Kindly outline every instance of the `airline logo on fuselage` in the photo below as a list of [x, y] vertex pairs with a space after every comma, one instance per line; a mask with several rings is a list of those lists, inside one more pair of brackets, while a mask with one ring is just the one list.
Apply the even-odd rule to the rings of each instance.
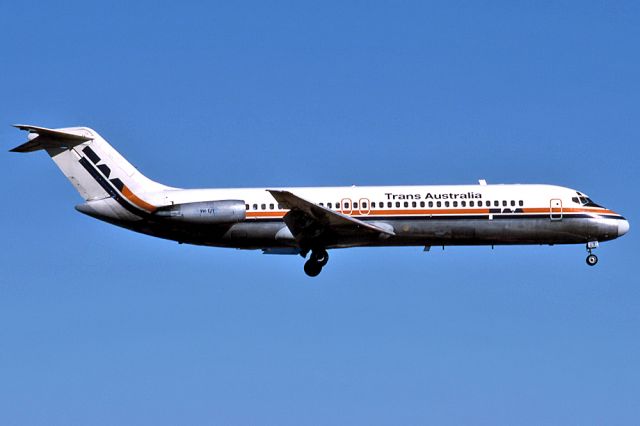
[[447, 193], [435, 193], [429, 192], [425, 194], [416, 193], [414, 194], [407, 194], [385, 193], [387, 200], [405, 200], [440, 199], [444, 200], [453, 199], [451, 200], [460, 199], [482, 199], [482, 194], [477, 192], [455, 193], [451, 192]]

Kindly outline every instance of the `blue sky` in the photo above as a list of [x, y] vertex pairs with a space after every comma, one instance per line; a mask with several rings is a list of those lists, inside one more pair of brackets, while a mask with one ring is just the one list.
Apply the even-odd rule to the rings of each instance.
[[[383, 2], [68, 2], [0, 2], [0, 139], [6, 151], [0, 156], [6, 203], [0, 214], [3, 229], [0, 287], [0, 421], [3, 425], [136, 424], [524, 424], [636, 424], [640, 415], [640, 290], [636, 273], [639, 147], [640, 7], [634, 2]], [[25, 140], [13, 122], [56, 127], [83, 125], [95, 128], [146, 175], [167, 184], [184, 187], [231, 187], [474, 183], [481, 177], [492, 183], [553, 183], [576, 188], [631, 220], [631, 232], [622, 239], [601, 245], [597, 267], [586, 267], [584, 247], [450, 248], [423, 253], [420, 248], [357, 249], [332, 252], [330, 264], [316, 280], [304, 277], [301, 258], [180, 245], [115, 228], [77, 213], [72, 207], [82, 200], [45, 154], [20, 155], [5, 152]]]

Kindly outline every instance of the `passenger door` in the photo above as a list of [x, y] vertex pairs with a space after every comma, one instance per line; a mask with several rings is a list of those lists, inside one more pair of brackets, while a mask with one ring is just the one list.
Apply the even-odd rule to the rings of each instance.
[[551, 199], [550, 202], [550, 219], [554, 221], [562, 220], [563, 214], [562, 200], [560, 199]]

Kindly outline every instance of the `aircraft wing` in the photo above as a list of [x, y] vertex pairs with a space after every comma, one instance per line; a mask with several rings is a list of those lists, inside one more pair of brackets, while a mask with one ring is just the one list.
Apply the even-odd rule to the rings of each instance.
[[327, 235], [358, 231], [370, 233], [383, 234], [391, 236], [395, 235], [392, 231], [360, 220], [310, 202], [288, 191], [276, 190], [268, 190], [277, 201], [290, 211], [284, 216], [283, 220], [297, 241], [303, 245], [313, 244], [313, 240], [321, 240]]

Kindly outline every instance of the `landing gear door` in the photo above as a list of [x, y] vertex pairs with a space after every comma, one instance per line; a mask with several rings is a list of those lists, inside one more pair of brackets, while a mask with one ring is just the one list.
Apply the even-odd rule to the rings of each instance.
[[553, 221], [557, 221], [562, 220], [563, 215], [562, 200], [560, 199], [551, 199], [550, 202], [550, 219]]

